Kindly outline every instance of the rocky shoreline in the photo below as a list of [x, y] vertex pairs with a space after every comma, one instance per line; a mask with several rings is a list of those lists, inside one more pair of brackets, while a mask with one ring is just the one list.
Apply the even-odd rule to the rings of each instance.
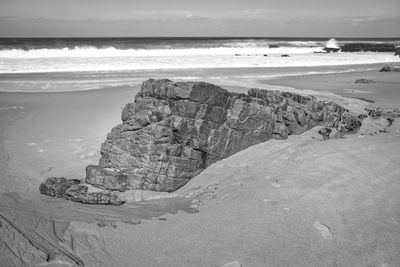
[[346, 43], [340, 46], [342, 52], [394, 52], [399, 53], [397, 52], [399, 48], [394, 44], [382, 43], [366, 43], [362, 42], [364, 43]]
[[292, 93], [269, 90], [250, 89], [247, 94], [234, 93], [212, 84], [201, 82], [175, 82], [166, 79], [160, 80], [151, 79], [144, 82], [140, 92], [136, 95], [134, 103], [127, 104], [122, 112], [121, 118], [123, 123], [114, 127], [101, 147], [101, 157], [98, 165], [87, 165], [85, 183], [108, 191], [101, 193], [89, 193], [84, 185], [79, 184], [79, 180], [51, 177], [39, 187], [42, 194], [68, 199], [84, 203], [122, 205], [109, 191], [122, 191], [134, 189], [171, 192], [181, 187], [198, 174], [212, 164], [250, 146], [272, 139], [285, 139], [290, 135], [300, 134], [316, 126], [336, 127], [343, 134], [357, 131], [362, 124], [355, 114], [350, 114], [344, 107], [332, 102], [318, 101], [315, 97], [305, 96]]

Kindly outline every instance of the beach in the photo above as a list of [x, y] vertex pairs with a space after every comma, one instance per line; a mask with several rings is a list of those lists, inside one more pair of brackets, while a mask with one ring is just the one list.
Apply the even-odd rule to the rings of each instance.
[[[358, 265], [395, 266], [400, 260], [396, 252], [400, 246], [397, 238], [400, 218], [398, 211], [400, 203], [397, 193], [400, 188], [398, 160], [400, 128], [397, 120], [386, 133], [378, 133], [386, 126], [385, 121], [372, 121], [364, 125], [360, 133], [345, 138], [322, 142], [316, 128], [298, 136], [292, 136], [287, 140], [273, 140], [251, 147], [213, 165], [171, 196], [184, 198], [196, 192], [203, 192], [198, 199], [187, 201], [180, 199], [166, 201], [172, 197], [161, 193], [125, 193], [128, 204], [117, 208], [89, 206], [50, 198], [39, 194], [38, 187], [47, 177], [56, 176], [82, 179], [85, 175], [85, 165], [98, 163], [99, 148], [109, 130], [120, 121], [120, 113], [123, 106], [134, 99], [138, 86], [124, 86], [98, 90], [56, 93], [1, 93], [2, 157], [2, 213], [18, 219], [21, 214], [68, 223], [63, 237], [64, 243], [75, 242], [75, 247], [69, 251], [82, 259], [90, 266], [100, 263], [106, 266], [125, 266], [135, 261], [135, 266], [221, 266], [227, 262], [238, 261], [245, 266], [305, 266]], [[400, 85], [398, 73], [382, 73], [368, 71], [340, 74], [298, 76], [258, 82], [260, 87], [264, 84], [295, 87], [301, 92], [336, 101], [351, 110], [358, 112], [374, 104], [392, 108], [400, 99], [395, 87]], [[375, 79], [377, 83], [370, 85], [353, 85], [354, 80], [362, 77]], [[131, 207], [137, 207], [135, 200], [156, 198], [133, 212]], [[221, 84], [221, 86], [240, 92], [245, 92], [245, 87]], [[376, 102], [372, 103], [357, 99], [363, 97]], [[194, 206], [198, 212], [190, 212]]]
[[[0, 76], [0, 215], [1, 259], [9, 265], [50, 266], [233, 266], [398, 266], [400, 262], [400, 214], [399, 181], [400, 122], [397, 118], [389, 127], [386, 119], [368, 117], [359, 131], [341, 138], [323, 141], [317, 127], [299, 135], [292, 135], [286, 140], [270, 140], [250, 147], [213, 164], [176, 191], [171, 193], [130, 190], [118, 194], [126, 203], [118, 207], [84, 204], [41, 195], [37, 188], [48, 176], [84, 179], [86, 165], [98, 164], [101, 145], [112, 128], [121, 122], [121, 111], [126, 104], [134, 101], [142, 82], [149, 78], [168, 78], [179, 81], [202, 81], [214, 83], [230, 91], [245, 93], [251, 88], [270, 89], [294, 92], [337, 103], [356, 114], [367, 114], [366, 109], [384, 108], [391, 109], [400, 107], [400, 72], [383, 73], [378, 70], [387, 64], [394, 66], [400, 64], [398, 59], [393, 57], [393, 62], [315, 66], [208, 68], [194, 68], [108, 72], [7, 73]], [[375, 83], [355, 84], [356, 79], [372, 79]]]

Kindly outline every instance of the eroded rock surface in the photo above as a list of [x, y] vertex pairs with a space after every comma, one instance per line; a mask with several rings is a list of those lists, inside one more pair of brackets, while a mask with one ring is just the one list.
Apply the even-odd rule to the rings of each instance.
[[124, 203], [118, 200], [116, 195], [109, 192], [96, 192], [88, 193], [88, 186], [80, 184], [80, 180], [53, 177], [49, 177], [45, 182], [40, 185], [39, 190], [42, 194], [54, 197], [62, 198], [74, 201], [79, 202], [90, 204], [115, 205], [120, 205]]
[[174, 82], [166, 79], [160, 80], [151, 79], [144, 82], [140, 92], [136, 95], [134, 103], [128, 103], [122, 112], [122, 123], [111, 130], [101, 148], [101, 158], [98, 166], [91, 165], [87, 167], [86, 182], [100, 188], [122, 191], [129, 189], [139, 189], [171, 192], [179, 188], [210, 165], [248, 147], [272, 139], [285, 139], [291, 134], [299, 134], [317, 125], [339, 125], [346, 109], [332, 102], [317, 101], [314, 97], [304, 96], [292, 93], [257, 89], [250, 89], [247, 94], [234, 93], [212, 84], [201, 82]]

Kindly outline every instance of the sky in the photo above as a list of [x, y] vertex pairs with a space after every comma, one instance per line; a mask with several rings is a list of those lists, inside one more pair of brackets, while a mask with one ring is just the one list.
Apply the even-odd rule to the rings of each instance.
[[0, 0], [0, 37], [120, 37], [201, 36], [232, 37], [236, 36], [253, 37], [400, 37], [400, 0], [259, 0], [101, 0]]

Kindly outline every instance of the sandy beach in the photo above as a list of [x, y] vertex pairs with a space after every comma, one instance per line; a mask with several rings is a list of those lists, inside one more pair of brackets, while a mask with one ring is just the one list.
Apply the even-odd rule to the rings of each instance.
[[[40, 195], [37, 187], [49, 176], [84, 179], [86, 165], [98, 163], [100, 146], [110, 129], [119, 123], [122, 107], [133, 100], [140, 87], [135, 84], [87, 91], [35, 93], [13, 92], [0, 92], [0, 225], [0, 234], [12, 247], [3, 242], [0, 246], [3, 258], [18, 251], [14, 258], [20, 259], [5, 265], [69, 266], [82, 263], [86, 266], [224, 266], [284, 266], [400, 266], [400, 200], [398, 196], [400, 191], [400, 122], [397, 118], [389, 128], [385, 119], [366, 119], [360, 131], [341, 139], [322, 140], [318, 127], [297, 136], [291, 136], [286, 140], [271, 140], [251, 147], [212, 165], [174, 193], [164, 193], [131, 191], [120, 194], [128, 203], [118, 207], [86, 205]], [[332, 100], [357, 113], [366, 113], [364, 108], [400, 108], [400, 76], [399, 72], [381, 73], [377, 70], [369, 70], [327, 74], [314, 74], [263, 79], [242, 76], [228, 83], [221, 79], [203, 73], [202, 80], [213, 82], [231, 91], [246, 92], [250, 87], [285, 89], [327, 100]], [[355, 79], [374, 79], [372, 84], [354, 84]], [[54, 251], [54, 257], [48, 262], [44, 251]], [[32, 240], [41, 241], [42, 249], [32, 244]], [[9, 227], [10, 221], [18, 227]]]

